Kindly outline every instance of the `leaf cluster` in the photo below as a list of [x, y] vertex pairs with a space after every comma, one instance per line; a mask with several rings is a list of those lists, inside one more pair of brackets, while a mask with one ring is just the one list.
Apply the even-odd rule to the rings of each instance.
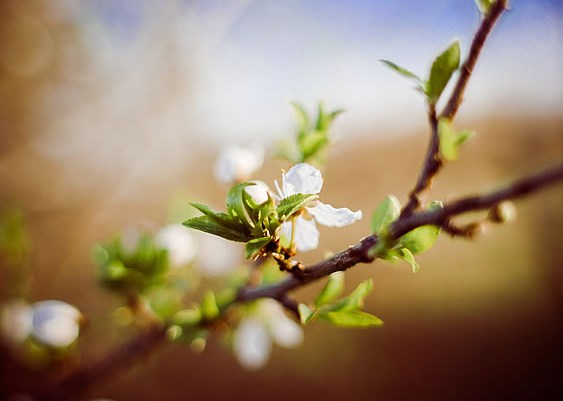
[[383, 325], [383, 321], [377, 317], [362, 310], [365, 297], [373, 290], [373, 283], [371, 279], [364, 280], [347, 296], [339, 298], [344, 289], [344, 272], [335, 272], [330, 275], [326, 284], [316, 298], [312, 307], [302, 303], [297, 306], [302, 324], [306, 324], [314, 320], [318, 319], [331, 324], [342, 327], [370, 327]]
[[[389, 238], [389, 227], [400, 217], [401, 205], [399, 201], [396, 197], [389, 195], [380, 203], [372, 215], [371, 224], [372, 232], [378, 236], [378, 242], [372, 251], [375, 256], [388, 260], [397, 260], [402, 259], [406, 261], [411, 265], [413, 272], [417, 272], [420, 268], [413, 255], [425, 252], [433, 246], [439, 235], [440, 231], [440, 227], [433, 225], [427, 225], [419, 227], [405, 234], [397, 239]], [[430, 210], [443, 207], [441, 202], [433, 201], [429, 208]]]

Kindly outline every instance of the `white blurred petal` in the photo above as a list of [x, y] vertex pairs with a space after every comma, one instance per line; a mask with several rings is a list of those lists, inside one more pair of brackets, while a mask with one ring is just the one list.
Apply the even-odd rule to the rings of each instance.
[[252, 370], [258, 369], [264, 366], [268, 361], [272, 344], [266, 328], [262, 322], [252, 317], [248, 317], [243, 320], [236, 331], [234, 337], [233, 349], [238, 361], [245, 367]]
[[215, 176], [218, 181], [225, 184], [231, 184], [236, 182], [245, 181], [251, 177], [253, 173], [257, 171], [262, 166], [264, 159], [264, 150], [261, 146], [246, 147], [235, 145], [230, 145], [222, 150], [217, 160], [215, 167]]
[[0, 331], [5, 339], [15, 343], [19, 343], [25, 340], [30, 335], [32, 328], [32, 323], [33, 309], [23, 300], [16, 299], [10, 301], [3, 305], [0, 311]]
[[281, 305], [277, 302], [271, 299], [265, 299], [260, 302], [260, 312], [267, 324], [270, 331], [270, 334], [275, 343], [283, 347], [292, 348], [301, 344], [303, 340], [303, 332], [301, 326], [286, 316]]
[[245, 191], [253, 200], [258, 205], [262, 204], [268, 200], [271, 194], [268, 186], [262, 181], [251, 181], [256, 185], [252, 185], [245, 187]]
[[347, 208], [334, 208], [333, 206], [320, 202], [314, 207], [307, 208], [307, 210], [315, 219], [320, 224], [329, 227], [341, 227], [349, 225], [362, 218], [362, 212], [358, 211], [354, 212]]
[[192, 261], [197, 251], [197, 247], [195, 239], [191, 232], [187, 228], [180, 224], [171, 224], [163, 228], [156, 234], [155, 239], [156, 244], [168, 251], [168, 257], [172, 267], [180, 267], [186, 265]]
[[79, 321], [81, 317], [80, 311], [75, 307], [63, 301], [51, 300], [38, 302], [33, 305], [33, 321], [32, 333], [34, 337], [46, 345], [58, 348], [65, 348], [74, 342], [77, 338], [79, 334]]
[[[299, 252], [306, 252], [317, 248], [319, 244], [319, 238], [320, 234], [317, 228], [314, 220], [308, 220], [300, 216], [295, 219], [295, 225], [294, 244]], [[286, 222], [281, 225], [282, 233], [286, 238], [290, 238], [292, 227], [291, 222]]]
[[202, 233], [198, 235], [199, 243], [194, 268], [201, 274], [208, 277], [215, 277], [227, 275], [240, 265], [242, 255], [241, 251], [240, 244], [226, 240], [210, 234]]
[[307, 163], [301, 163], [292, 167], [287, 173], [283, 174], [282, 190], [284, 197], [287, 197], [297, 193], [308, 194], [316, 194], [320, 192], [322, 188], [323, 182], [322, 176], [320, 170]]

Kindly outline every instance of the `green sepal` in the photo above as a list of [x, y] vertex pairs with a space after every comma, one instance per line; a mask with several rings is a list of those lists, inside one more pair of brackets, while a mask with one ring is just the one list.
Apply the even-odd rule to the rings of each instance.
[[419, 271], [420, 270], [420, 266], [416, 261], [412, 252], [407, 248], [402, 248], [401, 250], [402, 258], [410, 264], [412, 268], [413, 273], [415, 273]]
[[428, 80], [425, 84], [425, 93], [430, 104], [436, 104], [443, 91], [454, 73], [459, 68], [461, 55], [460, 42], [456, 40], [442, 53], [437, 57], [433, 63]]
[[314, 302], [315, 306], [318, 307], [331, 303], [341, 295], [344, 289], [344, 274], [341, 270], [333, 273], [329, 275], [328, 280], [326, 284], [316, 298]]
[[394, 195], [389, 195], [378, 205], [376, 209], [372, 215], [371, 222], [371, 228], [372, 232], [381, 235], [386, 228], [394, 221], [399, 217], [400, 213], [401, 206], [399, 201]]
[[258, 238], [248, 241], [245, 245], [245, 259], [252, 259], [257, 256], [260, 250], [265, 246], [271, 242], [272, 237], [261, 237], [263, 238]]
[[280, 221], [285, 221], [289, 219], [293, 214], [299, 211], [305, 207], [310, 203], [314, 201], [319, 199], [318, 195], [314, 194], [303, 194], [299, 193], [290, 196], [281, 200], [277, 208], [277, 213], [279, 217]]
[[358, 310], [344, 310], [342, 311], [332, 311], [321, 313], [319, 313], [319, 318], [334, 325], [341, 327], [374, 327], [383, 325], [383, 321], [379, 318], [366, 312]]

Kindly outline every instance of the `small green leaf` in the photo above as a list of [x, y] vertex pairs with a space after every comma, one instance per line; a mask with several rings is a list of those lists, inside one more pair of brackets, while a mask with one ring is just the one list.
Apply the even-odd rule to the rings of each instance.
[[245, 226], [240, 225], [238, 230], [221, 225], [207, 216], [199, 216], [201, 217], [192, 218], [182, 223], [184, 225], [190, 228], [205, 232], [214, 235], [233, 241], [240, 242], [248, 242], [251, 238]]
[[475, 2], [480, 12], [484, 15], [488, 14], [489, 11], [492, 5], [494, 0], [475, 0]]
[[433, 246], [439, 236], [440, 228], [434, 225], [426, 225], [417, 228], [400, 237], [400, 242], [402, 246], [410, 251], [414, 254], [419, 254], [425, 252]]
[[306, 305], [302, 303], [298, 304], [298, 308], [301, 324], [306, 324], [311, 321], [315, 313]]
[[247, 202], [245, 202], [245, 188], [249, 186], [255, 185], [255, 183], [249, 182], [245, 182], [234, 185], [230, 190], [227, 195], [227, 212], [232, 216], [243, 224], [253, 229], [255, 225], [249, 215], [252, 211]]
[[445, 118], [441, 118], [438, 123], [438, 131], [440, 152], [443, 158], [449, 161], [457, 160], [459, 150], [464, 143], [475, 134], [474, 131], [466, 130], [460, 132], [456, 132], [453, 127], [450, 120]]
[[261, 237], [263, 238], [258, 238], [248, 241], [245, 245], [245, 257], [246, 259], [250, 259], [254, 258], [262, 248], [268, 244], [272, 239], [271, 237]]
[[[315, 131], [325, 133], [325, 137], [328, 130], [332, 124], [335, 118], [340, 114], [345, 111], [342, 109], [338, 109], [329, 113], [326, 113], [322, 102], [319, 102], [318, 107], [318, 113], [315, 127]], [[328, 141], [328, 136], [327, 139]]]
[[456, 40], [441, 54], [435, 59], [431, 68], [430, 75], [425, 86], [425, 92], [431, 104], [435, 104], [438, 100], [453, 74], [458, 68], [460, 64], [460, 58], [461, 54], [459, 41]]
[[347, 309], [343, 311], [332, 311], [321, 313], [319, 314], [319, 318], [337, 326], [344, 327], [368, 327], [381, 326], [383, 325], [383, 321], [377, 317], [366, 312], [357, 310], [348, 311]]
[[172, 319], [173, 323], [182, 327], [189, 326], [194, 326], [198, 324], [201, 320], [202, 314], [199, 308], [195, 307], [196, 308], [184, 309], [179, 311], [175, 313]]
[[413, 273], [417, 273], [420, 269], [420, 265], [416, 262], [413, 254], [410, 250], [406, 248], [402, 248], [401, 251], [403, 259], [409, 263], [411, 265]]
[[300, 146], [302, 154], [302, 161], [306, 161], [314, 156], [325, 146], [329, 144], [329, 139], [325, 132], [314, 131], [302, 137], [300, 141]]
[[344, 274], [342, 271], [338, 271], [329, 275], [328, 281], [316, 298], [315, 301], [315, 306], [319, 307], [330, 303], [340, 296], [344, 288]]
[[368, 279], [363, 281], [358, 285], [354, 291], [347, 296], [343, 298], [338, 300], [332, 304], [325, 306], [326, 310], [333, 311], [346, 311], [357, 310], [362, 308], [364, 304], [364, 298], [372, 291], [373, 287], [373, 283], [372, 279]]
[[277, 208], [277, 212], [280, 220], [284, 221], [288, 219], [293, 214], [299, 211], [309, 204], [309, 203], [318, 199], [318, 195], [314, 194], [295, 194], [281, 200]]
[[414, 79], [419, 82], [423, 81], [417, 76], [417, 75], [406, 69], [398, 65], [393, 62], [388, 60], [383, 59], [379, 61], [388, 67], [401, 75], [405, 77]]
[[208, 291], [203, 294], [201, 305], [201, 312], [202, 318], [208, 320], [212, 320], [218, 317], [220, 313], [220, 311], [216, 301], [215, 295], [212, 291]]
[[380, 203], [374, 212], [371, 219], [371, 226], [372, 232], [377, 234], [381, 234], [383, 230], [387, 228], [389, 225], [391, 223], [399, 217], [401, 208], [400, 203], [398, 199], [392, 195], [389, 195]]

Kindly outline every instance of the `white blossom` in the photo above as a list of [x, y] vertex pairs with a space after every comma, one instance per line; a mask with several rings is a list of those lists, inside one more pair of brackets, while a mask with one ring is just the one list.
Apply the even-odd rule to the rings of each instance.
[[78, 337], [80, 328], [79, 323], [82, 315], [77, 308], [65, 302], [57, 300], [48, 300], [33, 303], [32, 332], [33, 337], [45, 345], [55, 348], [65, 348], [71, 345]]
[[219, 237], [205, 233], [201, 233], [198, 237], [198, 249], [194, 265], [194, 269], [204, 276], [209, 277], [218, 277], [227, 275], [240, 265], [242, 255], [239, 245], [233, 242], [227, 241]]
[[162, 228], [155, 236], [155, 241], [157, 245], [167, 250], [170, 264], [173, 268], [181, 267], [186, 265], [192, 261], [196, 254], [197, 248], [196, 240], [192, 234], [187, 228], [180, 224], [171, 224]]
[[[353, 223], [362, 218], [362, 212], [358, 211], [354, 212], [347, 208], [337, 208], [319, 201], [314, 201], [305, 207], [307, 213], [296, 218], [294, 224], [291, 222], [285, 222], [282, 226], [282, 233], [289, 238], [293, 236], [294, 244], [299, 252], [304, 252], [317, 248], [319, 243], [319, 232], [316, 226], [316, 223], [329, 227], [342, 227]], [[282, 173], [282, 185], [280, 186], [277, 181], [275, 183], [279, 198], [283, 199], [295, 194], [318, 194], [321, 190], [323, 185], [323, 181], [321, 173], [318, 169], [307, 163], [302, 163], [294, 166], [286, 173]]]
[[231, 184], [248, 180], [254, 172], [261, 168], [264, 160], [264, 149], [260, 146], [245, 147], [238, 145], [230, 145], [223, 149], [220, 154], [215, 165], [215, 177], [220, 183], [227, 184]]
[[269, 299], [264, 299], [257, 302], [256, 309], [243, 319], [235, 333], [234, 338], [233, 349], [238, 361], [247, 369], [254, 370], [261, 368], [267, 363], [273, 343], [286, 348], [292, 348], [301, 344], [303, 340], [303, 332], [300, 326], [285, 315], [281, 307], [276, 301]]
[[245, 187], [245, 191], [252, 199], [255, 203], [259, 205], [264, 203], [271, 197], [271, 193], [268, 186], [262, 181], [255, 180], [251, 182], [255, 185], [250, 185]]

